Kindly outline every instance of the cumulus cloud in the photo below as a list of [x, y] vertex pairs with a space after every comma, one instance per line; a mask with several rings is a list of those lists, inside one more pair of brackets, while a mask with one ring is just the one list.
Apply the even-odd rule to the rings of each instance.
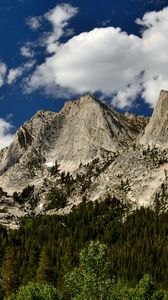
[[[103, 28], [96, 28], [89, 32], [85, 32], [73, 37], [63, 44], [55, 44], [54, 38], [48, 41], [48, 52], [55, 52], [51, 56], [46, 58], [45, 62], [37, 67], [31, 77], [28, 83], [27, 90], [31, 92], [39, 88], [43, 88], [49, 93], [55, 87], [56, 91], [66, 89], [70, 94], [75, 93], [81, 94], [88, 92], [100, 92], [105, 96], [113, 98], [113, 103], [120, 107], [130, 106], [135, 99], [140, 95], [143, 97], [146, 102], [153, 106], [161, 89], [168, 89], [168, 62], [167, 57], [168, 41], [167, 37], [168, 27], [168, 8], [165, 8], [158, 12], [153, 11], [145, 14], [142, 19], [135, 20], [139, 24], [142, 31], [141, 36], [130, 35], [118, 28], [111, 27]], [[58, 24], [66, 24], [67, 20], [64, 16], [60, 14], [60, 18], [56, 19], [55, 11], [48, 13], [47, 17], [52, 23], [54, 28], [57, 28]], [[54, 31], [56, 40], [60, 39], [61, 33]], [[69, 12], [69, 16], [74, 14]]]
[[7, 78], [7, 82], [9, 85], [15, 82], [23, 73], [23, 68], [21, 67], [17, 67], [19, 68], [11, 69], [10, 68]]
[[[66, 28], [68, 25], [71, 18], [76, 15], [78, 11], [78, 7], [73, 7], [72, 5], [67, 3], [62, 3], [64, 4], [59, 4], [57, 5], [42, 16], [33, 17], [29, 17], [26, 22], [30, 28], [34, 31], [38, 29], [42, 26], [44, 22], [50, 23], [51, 29], [49, 32], [45, 32], [41, 37], [34, 45], [37, 46], [45, 47], [48, 53], [54, 53], [59, 45], [59, 41], [62, 36], [70, 36], [74, 34], [74, 32], [73, 28]], [[30, 48], [30, 44], [21, 48], [21, 54], [24, 56], [30, 57], [30, 55], [34, 54]]]
[[35, 62], [35, 60], [32, 60], [28, 62], [19, 67], [10, 69], [7, 76], [7, 80], [6, 81], [8, 85], [10, 85], [14, 83], [19, 78], [23, 75], [23, 73], [27, 72], [28, 71], [34, 66]]
[[113, 97], [113, 104], [121, 108], [127, 107], [131, 107], [132, 103], [141, 92], [142, 88], [142, 84], [141, 81], [137, 80], [136, 81], [129, 85], [124, 89], [117, 92], [116, 96]]
[[35, 54], [34, 49], [33, 51], [28, 43], [27, 44], [23, 46], [20, 48], [20, 52], [21, 56], [23, 56], [27, 58], [33, 58]]
[[46, 40], [47, 47], [47, 51], [50, 53], [52, 53], [56, 51], [59, 44], [58, 42], [61, 37], [65, 34], [66, 34], [65, 29], [65, 28], [68, 24], [68, 21], [78, 12], [78, 8], [72, 6], [72, 5], [65, 3], [66, 4], [58, 5], [47, 13], [45, 15], [46, 20], [48, 20], [51, 24], [53, 28], [53, 30], [52, 32], [48, 34], [48, 36]]
[[1, 118], [0, 119], [0, 149], [2, 149], [8, 146], [9, 146], [9, 145], [12, 141], [14, 137], [12, 133], [11, 134], [11, 129], [12, 131], [13, 127], [10, 123], [5, 120]]
[[160, 90], [163, 89], [168, 89], [168, 65], [167, 56], [168, 42], [167, 38], [168, 26], [168, 7], [158, 12], [154, 12], [146, 13], [142, 19], [142, 20], [137, 19], [137, 23], [144, 26], [142, 37], [142, 44], [144, 68], [145, 70], [143, 78], [143, 92], [142, 94], [145, 100], [153, 106], [155, 103]]
[[31, 30], [35, 31], [40, 28], [42, 19], [39, 15], [39, 17], [28, 17], [26, 21], [27, 25], [29, 26]]
[[0, 88], [4, 83], [7, 70], [7, 67], [5, 63], [4, 65], [4, 63], [0, 61]]
[[[54, 56], [46, 59], [46, 62], [37, 68], [31, 79], [30, 84], [31, 88], [37, 88], [38, 86], [57, 85], [73, 90], [78, 93], [83, 93], [88, 91], [93, 92], [100, 90], [103, 93], [109, 94], [113, 91], [117, 92], [118, 90], [122, 88], [123, 84], [127, 86], [139, 73], [141, 69], [141, 64], [137, 59], [137, 52], [140, 56], [141, 49], [140, 45], [141, 41], [138, 37], [132, 35], [129, 36], [118, 28], [110, 28], [95, 29], [87, 33], [83, 33], [72, 38], [58, 49]], [[130, 64], [130, 54], [131, 56], [132, 64]]]

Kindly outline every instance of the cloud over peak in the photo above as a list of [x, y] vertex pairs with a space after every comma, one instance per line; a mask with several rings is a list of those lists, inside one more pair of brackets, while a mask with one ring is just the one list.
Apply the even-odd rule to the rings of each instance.
[[[71, 18], [77, 14], [79, 8], [71, 6], [71, 4], [66, 3], [57, 5], [42, 16], [31, 17], [26, 20], [32, 30], [36, 30], [40, 27], [43, 28], [43, 22], [50, 24], [50, 31], [43, 32], [38, 40], [33, 42], [27, 42], [20, 48], [20, 54], [26, 58], [29, 59], [27, 63], [7, 71], [7, 66], [2, 62], [0, 62], [0, 87], [5, 83], [10, 84], [14, 83], [19, 77], [24, 76], [24, 90], [31, 93], [38, 89], [43, 90], [49, 95], [55, 93], [56, 96], [70, 96], [89, 92], [93, 93], [100, 92], [103, 98], [107, 97], [112, 99], [112, 103], [121, 108], [133, 105], [134, 101], [139, 97], [144, 99], [152, 108], [155, 105], [160, 89], [168, 89], [168, 62], [167, 57], [168, 41], [167, 37], [168, 27], [168, 6], [164, 10], [148, 12], [140, 19], [134, 20], [139, 26], [141, 34], [139, 35], [129, 34], [121, 29], [112, 26], [95, 28], [87, 32], [83, 32], [78, 35], [74, 35], [73, 28], [69, 27]], [[45, 54], [44, 63], [38, 64], [30, 59], [37, 55], [38, 51]], [[36, 64], [34, 71], [30, 69]]]
[[[30, 85], [33, 89], [37, 83], [41, 86], [52, 83], [51, 85], [55, 84], [65, 88], [69, 88], [75, 92], [79, 93], [83, 93], [88, 91], [93, 92], [100, 90], [103, 94], [109, 94], [117, 91], [122, 88], [122, 84], [127, 85], [134, 80], [134, 79], [139, 73], [141, 69], [141, 65], [137, 59], [136, 52], [140, 55], [141, 49], [140, 45], [141, 41], [138, 37], [131, 35], [129, 36], [118, 28], [107, 27], [109, 28], [97, 28], [89, 32], [86, 32], [72, 38], [58, 49], [54, 55], [46, 59], [46, 62], [37, 68], [30, 81]], [[131, 55], [132, 64], [130, 64], [129, 55]], [[40, 77], [40, 81], [36, 80]], [[122, 61], [121, 65], [118, 63]], [[122, 68], [124, 64], [125, 69]], [[127, 54], [125, 51], [127, 48]]]
[[[142, 19], [135, 20], [143, 30], [141, 36], [130, 35], [118, 28], [111, 27], [101, 28], [96, 28], [88, 32], [84, 32], [71, 38], [63, 44], [57, 44], [55, 48], [53, 47], [54, 43], [54, 39], [48, 40], [48, 49], [52, 50], [53, 54], [49, 57], [47, 57], [44, 63], [38, 66], [32, 75], [28, 84], [28, 88], [29, 92], [40, 88], [44, 88], [49, 93], [53, 87], [67, 90], [71, 93], [100, 92], [106, 97], [111, 97], [116, 105], [123, 108], [131, 105], [134, 100], [140, 95], [150, 106], [154, 106], [158, 96], [160, 89], [168, 89], [168, 64], [167, 57], [168, 41], [167, 37], [168, 27], [168, 8], [165, 8], [158, 12], [153, 11], [145, 14]], [[63, 24], [67, 22], [62, 13], [62, 19], [56, 18], [57, 12], [60, 10], [58, 8], [47, 16], [52, 21], [53, 28], [57, 28], [59, 20], [63, 20]], [[59, 39], [59, 32], [56, 38]]]

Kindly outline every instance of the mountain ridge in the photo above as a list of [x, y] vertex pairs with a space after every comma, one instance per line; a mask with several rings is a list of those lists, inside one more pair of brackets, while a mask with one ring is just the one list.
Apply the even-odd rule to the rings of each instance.
[[[79, 100], [66, 102], [62, 110], [58, 113], [43, 111], [39, 111], [28, 121], [23, 124], [19, 129], [13, 142], [4, 154], [0, 164], [0, 171], [3, 176], [9, 169], [14, 168], [16, 173], [17, 164], [28, 164], [30, 155], [36, 159], [36, 164], [45, 162], [45, 166], [52, 166], [56, 159], [62, 166], [62, 170], [68, 171], [72, 171], [78, 168], [81, 163], [86, 163], [97, 157], [101, 156], [103, 151], [108, 151], [119, 152], [128, 147], [137, 135], [129, 119], [125, 116], [120, 114], [113, 109], [100, 102], [93, 96], [82, 96]], [[35, 162], [32, 162], [30, 157], [30, 163], [32, 166]], [[12, 174], [8, 176], [13, 177]]]
[[[154, 206], [157, 199], [163, 200], [165, 209], [167, 206], [165, 193], [161, 189], [167, 190], [168, 152], [166, 148], [148, 142], [148, 137], [155, 139], [155, 132], [150, 132], [154, 121], [156, 128], [160, 107], [164, 106], [164, 120], [162, 128], [157, 134], [157, 138], [161, 138], [164, 127], [166, 132], [166, 111], [164, 102], [168, 99], [168, 92], [162, 91], [158, 103], [150, 120], [143, 116], [135, 116], [129, 113], [121, 114], [97, 99], [92, 95], [86, 95], [75, 101], [67, 101], [61, 111], [56, 113], [43, 110], [38, 111], [32, 118], [20, 127], [12, 144], [6, 149], [1, 152], [0, 169], [1, 169], [0, 184], [4, 191], [11, 195], [10, 202], [14, 191], [23, 198], [22, 190], [29, 186], [35, 187], [29, 200], [29, 193], [22, 206], [18, 204], [18, 211], [14, 214], [17, 220], [22, 215], [34, 213], [61, 214], [70, 212], [73, 206], [79, 204], [84, 198], [88, 201], [103, 201], [109, 194], [135, 207], [140, 206]], [[12, 212], [15, 208], [15, 202], [10, 214], [13, 219]], [[63, 200], [63, 204], [57, 204]], [[33, 210], [32, 204], [34, 200]]]
[[143, 136], [140, 140], [141, 143], [145, 145], [149, 145], [153, 147], [158, 147], [167, 148], [168, 146], [168, 141], [167, 143], [168, 137], [167, 131], [168, 125], [168, 91], [162, 90], [161, 90], [159, 98], [159, 100], [156, 105], [149, 123], [145, 130], [145, 134]]

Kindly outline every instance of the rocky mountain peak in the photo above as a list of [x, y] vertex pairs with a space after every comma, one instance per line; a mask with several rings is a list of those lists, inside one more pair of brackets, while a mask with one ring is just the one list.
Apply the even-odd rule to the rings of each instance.
[[110, 106], [105, 105], [93, 95], [85, 95], [74, 101], [66, 102], [62, 110], [58, 113], [41, 110], [36, 113], [35, 116], [21, 126], [17, 132], [14, 140], [7, 150], [6, 149], [0, 157], [0, 186], [7, 190], [17, 190], [22, 188], [36, 180], [40, 182], [43, 178], [44, 169], [53, 166], [57, 160], [62, 170], [73, 172], [78, 169], [81, 164], [86, 164], [96, 158], [100, 158], [105, 156], [109, 153], [120, 153], [125, 149], [129, 148], [133, 143], [146, 124], [146, 120], [140, 119], [137, 117], [129, 117], [118, 113]]
[[61, 112], [70, 111], [72, 109], [76, 108], [80, 108], [80, 109], [84, 107], [85, 106], [94, 105], [96, 104], [101, 105], [101, 101], [97, 99], [94, 95], [90, 94], [89, 94], [82, 96], [77, 100], [66, 101], [63, 108]]
[[[0, 185], [4, 192], [0, 200], [0, 207], [5, 204], [7, 208], [7, 213], [0, 217], [0, 223], [9, 224], [9, 214], [15, 225], [16, 219], [32, 211], [36, 214], [44, 212], [50, 214], [67, 213], [84, 198], [91, 201], [103, 200], [109, 195], [115, 196], [116, 198], [133, 204], [134, 207], [142, 205], [149, 205], [157, 200], [159, 195], [161, 202], [167, 201], [168, 171], [168, 152], [167, 148], [168, 134], [168, 92], [161, 91], [159, 99], [151, 119], [141, 116], [136, 116], [129, 113], [121, 114], [112, 107], [103, 103], [92, 95], [85, 95], [74, 101], [67, 101], [60, 112], [52, 112], [44, 110], [39, 111], [19, 128], [11, 145], [7, 148], [0, 151]], [[65, 206], [58, 209], [58, 202], [52, 202], [51, 191], [66, 197]], [[21, 200], [24, 204], [16, 204], [12, 195], [16, 190], [20, 194]], [[149, 145], [158, 146], [158, 148]]]
[[145, 131], [144, 135], [140, 138], [140, 143], [144, 145], [144, 146], [148, 146], [149, 145], [153, 147], [158, 147], [167, 148], [168, 144], [168, 91], [162, 90], [160, 93], [159, 99], [156, 105], [153, 113], [149, 123], [146, 128]]

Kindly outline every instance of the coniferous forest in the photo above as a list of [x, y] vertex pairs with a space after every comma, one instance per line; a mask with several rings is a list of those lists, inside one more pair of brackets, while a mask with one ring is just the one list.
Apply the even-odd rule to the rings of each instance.
[[[108, 275], [111, 281], [116, 284], [121, 283], [129, 288], [134, 288], [141, 283], [146, 273], [151, 279], [152, 283], [158, 291], [166, 291], [168, 287], [168, 212], [160, 213], [156, 210], [148, 208], [140, 208], [130, 213], [130, 207], [117, 199], [107, 196], [106, 200], [100, 203], [96, 202], [95, 203], [84, 201], [68, 215], [60, 216], [42, 216], [23, 219], [19, 230], [7, 230], [1, 226], [0, 231], [0, 262], [1, 276], [0, 280], [1, 298], [7, 297], [16, 292], [20, 288], [22, 292], [25, 286], [36, 290], [42, 290], [47, 293], [52, 285], [51, 297], [44, 296], [37, 299], [59, 299], [58, 292], [54, 292], [55, 290], [62, 294], [65, 299], [84, 299], [83, 296], [74, 296], [68, 287], [66, 278], [74, 270], [80, 266], [80, 253], [89, 246], [93, 242], [99, 241], [100, 245], [106, 245], [106, 253], [105, 257], [108, 262]], [[158, 292], [157, 298], [150, 298], [149, 295], [139, 298], [126, 296], [115, 298], [102, 297], [101, 299], [168, 299]], [[37, 298], [24, 298], [22, 293], [21, 297], [8, 299], [35, 299]], [[95, 297], [89, 298], [86, 295], [85, 299], [99, 299]]]

